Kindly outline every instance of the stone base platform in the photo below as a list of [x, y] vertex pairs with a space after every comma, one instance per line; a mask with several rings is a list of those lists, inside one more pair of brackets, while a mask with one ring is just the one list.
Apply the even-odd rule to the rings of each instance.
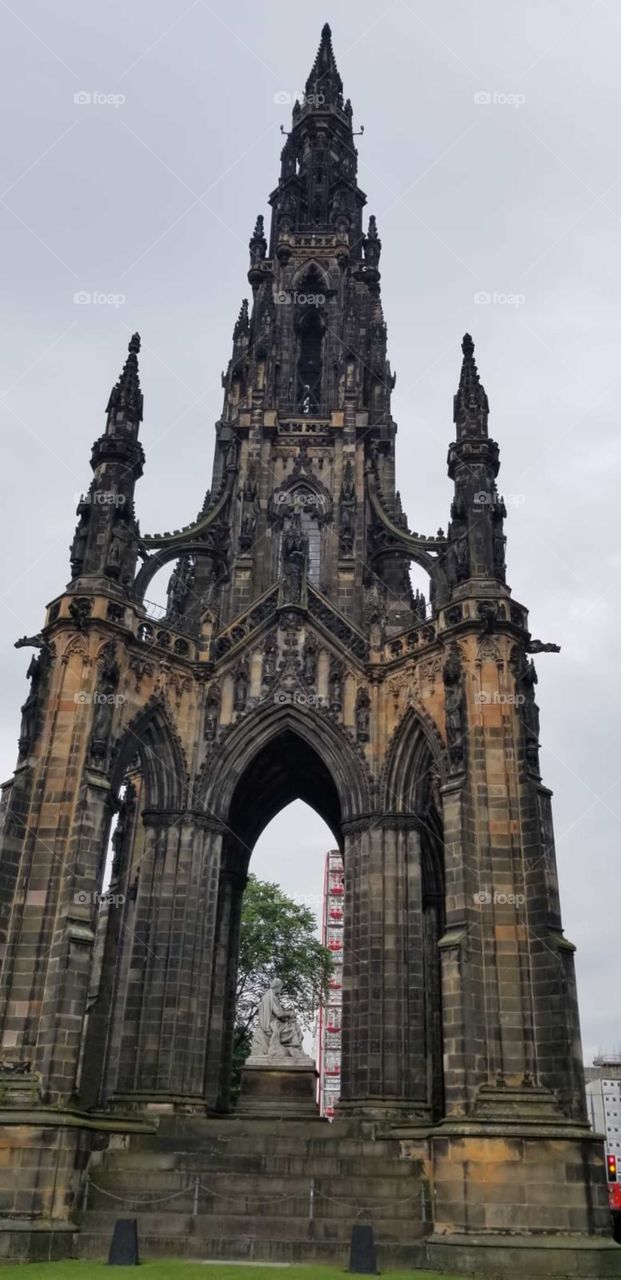
[[282, 1119], [296, 1119], [305, 1120], [320, 1119], [316, 1098], [318, 1074], [313, 1064], [293, 1063], [274, 1066], [251, 1063], [245, 1063], [241, 1073], [241, 1088], [236, 1114], [243, 1116]]

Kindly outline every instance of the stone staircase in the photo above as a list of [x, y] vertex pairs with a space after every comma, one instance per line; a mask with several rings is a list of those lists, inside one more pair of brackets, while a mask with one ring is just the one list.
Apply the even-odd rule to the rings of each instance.
[[213, 1119], [185, 1116], [163, 1116], [156, 1134], [127, 1136], [121, 1140], [126, 1145], [95, 1154], [90, 1162], [87, 1201], [79, 1219], [74, 1252], [81, 1258], [106, 1258], [116, 1217], [138, 1218], [141, 1255], [145, 1259], [168, 1256], [192, 1258], [289, 1262], [313, 1260], [347, 1265], [352, 1225], [357, 1222], [373, 1223], [380, 1265], [416, 1267], [425, 1265], [425, 1237], [429, 1234], [428, 1195], [420, 1161], [405, 1153], [398, 1140], [374, 1135], [374, 1126], [340, 1119], [335, 1122]]

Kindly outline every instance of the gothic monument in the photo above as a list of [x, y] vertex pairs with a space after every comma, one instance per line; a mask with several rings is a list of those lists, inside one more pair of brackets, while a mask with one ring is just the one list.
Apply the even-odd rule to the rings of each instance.
[[[15, 775], [4, 787], [0, 921], [1, 1001], [0, 1119], [2, 1132], [0, 1255], [49, 1257], [78, 1252], [114, 1203], [93, 1207], [92, 1185], [123, 1190], [123, 1159], [147, 1161], [188, 1133], [210, 1153], [205, 1180], [213, 1188], [223, 1124], [231, 1144], [243, 1119], [227, 1120], [240, 909], [252, 846], [273, 815], [298, 796], [323, 816], [343, 852], [346, 886], [341, 1113], [333, 1125], [311, 1121], [343, 1171], [342, 1200], [377, 1206], [376, 1233], [383, 1255], [473, 1269], [544, 1276], [551, 1265], [585, 1276], [621, 1275], [621, 1255], [610, 1239], [602, 1145], [587, 1128], [573, 954], [561, 923], [549, 792], [540, 779], [533, 654], [547, 647], [531, 638], [526, 608], [512, 597], [505, 577], [505, 508], [497, 487], [499, 448], [488, 432], [488, 402], [466, 334], [447, 461], [452, 491], [447, 529], [430, 536], [411, 530], [396, 489], [391, 373], [380, 291], [381, 238], [358, 182], [352, 116], [325, 26], [303, 103], [295, 103], [267, 232], [259, 215], [250, 240], [251, 306], [244, 300], [235, 324], [209, 490], [199, 515], [179, 531], [145, 534], [136, 519], [136, 487], [144, 466], [138, 334], [107, 402], [105, 429], [92, 446], [90, 486], [79, 503], [68, 584], [49, 604], [30, 662]], [[322, 1184], [317, 1172], [314, 1221], [305, 1211], [290, 1220], [298, 1256], [345, 1258], [335, 1234], [321, 1236]], [[164, 1206], [159, 1219], [186, 1213], [194, 1225], [178, 1238], [207, 1257], [210, 1236], [192, 1199]], [[242, 1201], [236, 1230], [225, 1217], [217, 1242], [269, 1231]], [[157, 619], [145, 601], [156, 572], [171, 566], [167, 612]], [[308, 1144], [291, 1124], [288, 1155], [315, 1177]], [[429, 574], [429, 601], [410, 589], [410, 561]], [[104, 863], [114, 818], [112, 883], [101, 903]], [[248, 1119], [238, 1142], [249, 1153], [262, 1121]], [[383, 1215], [382, 1198], [402, 1205]], [[157, 1221], [148, 1240], [157, 1253]]]

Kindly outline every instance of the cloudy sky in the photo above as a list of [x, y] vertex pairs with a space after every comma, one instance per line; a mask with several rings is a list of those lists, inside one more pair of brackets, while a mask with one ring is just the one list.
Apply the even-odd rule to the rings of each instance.
[[[214, 422], [221, 409], [220, 373], [229, 356], [232, 324], [247, 287], [248, 237], [278, 177], [281, 125], [312, 64], [323, 20], [331, 21], [336, 55], [359, 129], [359, 178], [382, 235], [383, 294], [395, 388], [400, 486], [411, 527], [431, 533], [447, 520], [451, 491], [445, 467], [463, 332], [472, 332], [502, 459], [501, 482], [508, 508], [508, 579], [516, 598], [529, 607], [533, 635], [562, 644], [562, 653], [538, 659], [544, 781], [555, 791], [555, 822], [566, 932], [576, 945], [586, 1055], [621, 1044], [618, 1010], [619, 852], [621, 801], [619, 630], [617, 515], [621, 453], [621, 161], [618, 144], [621, 11], [612, 1], [532, 0], [510, 6], [482, 0], [439, 6], [431, 0], [325, 0], [324, 8], [264, 1], [185, 0], [0, 1], [0, 37], [6, 58], [0, 86], [3, 129], [0, 201], [2, 276], [6, 292], [0, 353], [3, 502], [0, 671], [3, 699], [0, 739], [3, 778], [12, 772], [29, 652], [13, 650], [13, 640], [40, 627], [43, 607], [66, 583], [76, 495], [89, 483], [89, 455], [132, 331], [141, 331], [147, 467], [137, 495], [142, 530], [178, 527], [195, 515], [210, 480]], [[310, 900], [320, 892], [322, 854], [332, 840], [319, 818], [297, 803], [273, 821], [254, 852], [253, 869]]]

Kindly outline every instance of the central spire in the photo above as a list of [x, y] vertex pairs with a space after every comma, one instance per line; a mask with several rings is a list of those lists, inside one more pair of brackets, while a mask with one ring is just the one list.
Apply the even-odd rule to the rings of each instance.
[[343, 85], [337, 67], [332, 45], [330, 26], [326, 23], [322, 30], [320, 43], [316, 57], [305, 87], [306, 98], [310, 101], [316, 100], [322, 97], [326, 103], [342, 106], [342, 99]]
[[[352, 258], [360, 259], [362, 242], [361, 212], [366, 198], [357, 185], [357, 154], [354, 143], [351, 102], [343, 100], [343, 85], [333, 52], [330, 27], [326, 24], [322, 31], [319, 47], [301, 100], [293, 105], [292, 124], [281, 153], [281, 170], [278, 188], [269, 196], [274, 212], [270, 236], [269, 257], [273, 257], [280, 243], [289, 236], [308, 233], [337, 234], [349, 237]], [[257, 258], [263, 255], [263, 239], [255, 233], [250, 248]]]

